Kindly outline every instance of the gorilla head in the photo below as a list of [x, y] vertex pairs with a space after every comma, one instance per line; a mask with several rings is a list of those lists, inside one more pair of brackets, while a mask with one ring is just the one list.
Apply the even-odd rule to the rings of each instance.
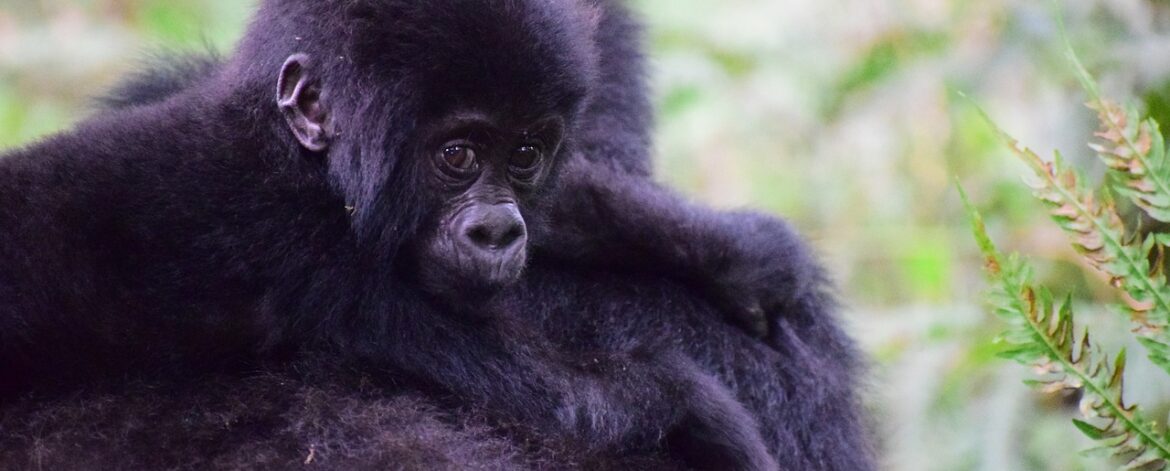
[[276, 103], [291, 136], [306, 158], [325, 159], [332, 181], [345, 197], [360, 241], [394, 253], [399, 245], [410, 246], [411, 267], [430, 290], [442, 293], [458, 288], [460, 296], [493, 290], [517, 279], [525, 265], [532, 222], [528, 216], [555, 175], [596, 75], [597, 55], [593, 45], [596, 12], [574, 1], [483, 0], [318, 2], [275, 0], [264, 3], [258, 18], [281, 18], [268, 28], [252, 28], [226, 74], [275, 92]]

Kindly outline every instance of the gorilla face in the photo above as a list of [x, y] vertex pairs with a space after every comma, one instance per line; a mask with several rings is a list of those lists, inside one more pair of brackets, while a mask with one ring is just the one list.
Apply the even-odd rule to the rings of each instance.
[[538, 190], [553, 170], [564, 132], [563, 119], [554, 114], [524, 125], [515, 125], [478, 113], [457, 113], [442, 121], [427, 140], [420, 157], [428, 180], [444, 197], [436, 219], [422, 242], [418, 268], [427, 286], [436, 292], [491, 292], [518, 279], [527, 261], [529, 232], [524, 216], [536, 212]]
[[[476, 293], [489, 294], [519, 279], [528, 259], [531, 219], [541, 219], [541, 187], [555, 174], [563, 140], [582, 110], [597, 77], [592, 23], [578, 21], [575, 3], [520, 2], [516, 9], [482, 8], [482, 15], [469, 15], [466, 8], [434, 9], [430, 3], [413, 10], [396, 10], [386, 17], [409, 23], [403, 15], [419, 15], [443, 27], [382, 31], [394, 25], [367, 21], [356, 36], [379, 39], [356, 40], [337, 57], [353, 58], [341, 63], [300, 53], [287, 57], [277, 83], [277, 100], [290, 130], [303, 149], [328, 156], [348, 200], [357, 208], [355, 227], [392, 232], [410, 248], [403, 257], [412, 260], [412, 272], [432, 294], [458, 294], [457, 299], [477, 298]], [[353, 144], [352, 140], [381, 143], [376, 147]]]

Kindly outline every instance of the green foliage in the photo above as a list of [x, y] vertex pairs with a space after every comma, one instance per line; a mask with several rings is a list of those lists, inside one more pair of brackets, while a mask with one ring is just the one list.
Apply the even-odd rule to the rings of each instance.
[[[1134, 107], [1123, 107], [1101, 97], [1093, 79], [1070, 52], [1076, 72], [1090, 98], [1089, 107], [1098, 113], [1100, 128], [1090, 146], [1108, 169], [1109, 186], [1101, 191], [1092, 190], [1081, 172], [1066, 163], [1058, 152], [1047, 161], [1004, 132], [983, 115], [1002, 140], [1033, 173], [1029, 183], [1035, 197], [1046, 205], [1053, 221], [1069, 236], [1070, 243], [1086, 264], [1103, 273], [1125, 301], [1122, 307], [1135, 325], [1134, 331], [1153, 363], [1170, 374], [1170, 286], [1163, 271], [1163, 257], [1170, 234], [1138, 230], [1125, 226], [1108, 189], [1128, 199], [1155, 221], [1170, 222], [1170, 169], [1162, 136], [1154, 119], [1142, 119]], [[1081, 392], [1080, 410], [1087, 420], [1074, 420], [1075, 427], [1102, 445], [1094, 451], [1125, 458], [1124, 469], [1167, 469], [1170, 465], [1170, 444], [1163, 429], [1124, 399], [1125, 351], [1118, 353], [1111, 362], [1102, 348], [1091, 341], [1088, 329], [1077, 335], [1071, 299], [1055, 303], [1049, 289], [1034, 284], [1032, 268], [1015, 254], [1005, 258], [994, 246], [979, 215], [960, 188], [992, 284], [990, 299], [994, 312], [1009, 325], [999, 340], [1007, 345], [1000, 356], [1032, 367], [1039, 379], [1029, 383], [1048, 393], [1070, 390]]]
[[[1124, 307], [1130, 314], [1150, 351], [1152, 361], [1170, 373], [1170, 358], [1166, 357], [1166, 328], [1170, 313], [1170, 289], [1160, 264], [1151, 265], [1150, 260], [1163, 250], [1156, 234], [1127, 244], [1126, 229], [1113, 204], [1100, 198], [1084, 184], [1085, 179], [1078, 170], [1065, 164], [1060, 154], [1056, 153], [1051, 161], [1044, 160], [1010, 136], [997, 128], [998, 133], [1013, 152], [1032, 169], [1036, 178], [1030, 184], [1036, 197], [1049, 207], [1051, 217], [1070, 237], [1070, 242], [1087, 263], [1110, 277], [1112, 286], [1122, 289], [1128, 301]], [[1134, 197], [1146, 201], [1156, 201], [1160, 196], [1156, 195], [1148, 196], [1132, 191]], [[1103, 127], [1111, 126], [1104, 113], [1102, 117]], [[1127, 181], [1136, 181], [1139, 177], [1121, 176]], [[1097, 135], [1104, 135], [1110, 131], [1103, 131]]]
[[1142, 119], [1133, 106], [1123, 107], [1101, 96], [1096, 83], [1070, 49], [1069, 58], [1085, 91], [1090, 95], [1089, 107], [1097, 112], [1101, 128], [1095, 135], [1099, 139], [1089, 145], [1107, 166], [1115, 182], [1112, 188], [1120, 194], [1129, 198], [1155, 220], [1170, 223], [1170, 163], [1164, 141], [1157, 122], [1151, 118]]
[[1081, 420], [1074, 420], [1074, 425], [1090, 438], [1103, 443], [1099, 450], [1127, 458], [1125, 469], [1166, 469], [1170, 458], [1170, 443], [1154, 422], [1144, 416], [1138, 406], [1126, 404], [1123, 397], [1125, 362], [1125, 352], [1118, 353], [1111, 365], [1100, 347], [1092, 343], [1087, 329], [1077, 336], [1070, 299], [1056, 304], [1047, 288], [1033, 286], [1032, 268], [1016, 254], [1006, 257], [999, 253], [987, 233], [981, 217], [962, 193], [963, 201], [967, 205], [975, 235], [985, 259], [985, 267], [994, 284], [990, 296], [994, 312], [1010, 326], [998, 340], [1007, 346], [998, 354], [1003, 358], [1031, 366], [1040, 379], [1028, 382], [1048, 393], [1066, 390], [1082, 391], [1080, 409], [1085, 418], [1098, 420], [1096, 424]]

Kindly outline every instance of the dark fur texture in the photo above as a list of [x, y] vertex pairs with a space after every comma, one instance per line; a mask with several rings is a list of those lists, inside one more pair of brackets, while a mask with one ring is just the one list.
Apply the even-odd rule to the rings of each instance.
[[[317, 465], [330, 469], [383, 469], [387, 455], [404, 463], [399, 469], [470, 468], [605, 469], [596, 464], [633, 460], [639, 465], [617, 469], [671, 469], [679, 463], [651, 451], [633, 451], [616, 456], [545, 441], [522, 430], [492, 425], [473, 410], [425, 398], [409, 387], [410, 382], [384, 376], [355, 380], [341, 368], [311, 364], [296, 371], [270, 375], [216, 378], [162, 388], [133, 387], [113, 394], [100, 390], [44, 403], [17, 403], [0, 413], [0, 449], [8, 451], [0, 461], [20, 470], [41, 462], [49, 469], [76, 463], [94, 464], [93, 468], [137, 468], [132, 464], [147, 463], [153, 468], [192, 467], [214, 462], [225, 468], [249, 469], [260, 460], [272, 468], [305, 460], [311, 448], [318, 448]], [[772, 348], [719, 321], [713, 309], [678, 284], [640, 275], [549, 267], [537, 262], [524, 284], [506, 293], [492, 309], [508, 309], [507, 303], [522, 306], [536, 324], [590, 367], [588, 351], [614, 353], [675, 348], [698, 360], [698, 366], [728, 386], [759, 421], [767, 442], [784, 470], [839, 470], [874, 469], [864, 432], [852, 395], [854, 370], [847, 369], [854, 350], [828, 317], [785, 319], [778, 348]], [[414, 455], [397, 446], [404, 441], [420, 447]], [[420, 434], [429, 438], [421, 442], [409, 441]], [[656, 399], [670, 407], [670, 397]], [[314, 398], [311, 408], [302, 402]]]
[[87, 391], [40, 401], [22, 401], [1, 410], [0, 461], [5, 469], [102, 470], [107, 469], [238, 470], [311, 468], [333, 470], [412, 470], [613, 469], [682, 470], [686, 466], [663, 453], [626, 454], [583, 453], [580, 448], [536, 434], [502, 434], [483, 412], [469, 407], [450, 407], [416, 392], [390, 388], [356, 372], [329, 366], [330, 377], [320, 377], [303, 370], [274, 371], [248, 376], [208, 376], [195, 383], [177, 382], [158, 384], [133, 382], [113, 391]]
[[189, 53], [185, 54], [158, 54], [146, 60], [142, 69], [125, 78], [112, 89], [98, 99], [97, 103], [100, 108], [110, 110], [153, 104], [166, 99], [185, 89], [193, 86], [214, 76], [223, 64], [223, 59], [212, 51], [204, 54]]
[[[654, 456], [660, 440], [692, 464], [769, 466], [751, 451], [756, 420], [772, 453], [793, 469], [865, 469], [872, 466], [852, 393], [855, 374], [852, 345], [837, 330], [816, 264], [787, 227], [765, 216], [716, 213], [687, 205], [645, 181], [648, 114], [637, 61], [628, 59], [632, 26], [608, 4], [601, 12], [598, 50], [580, 47], [591, 10], [558, 10], [557, 3], [510, 2], [540, 39], [498, 37], [466, 93], [418, 93], [432, 88], [461, 90], [461, 79], [418, 71], [418, 63], [454, 63], [481, 47], [425, 25], [500, 17], [500, 11], [469, 6], [453, 14], [440, 3], [351, 2], [343, 35], [333, 21], [333, 3], [273, 2], [265, 5], [234, 59], [214, 68], [210, 80], [161, 84], [162, 92], [130, 88], [121, 110], [0, 160], [0, 229], [0, 315], [0, 371], [12, 393], [96, 385], [90, 396], [53, 398], [38, 412], [22, 412], [27, 403], [11, 404], [0, 419], [11, 463], [67, 462], [83, 448], [44, 448], [45, 442], [74, 443], [60, 417], [96, 424], [95, 437], [109, 437], [109, 455], [90, 452], [94, 463], [111, 463], [134, 445], [124, 429], [136, 417], [155, 415], [138, 436], [171, 441], [172, 461], [194, 452], [238, 467], [261, 455], [289, 464], [320, 439], [297, 423], [310, 420], [333, 437], [349, 437], [347, 430], [386, 430], [377, 438], [337, 438], [322, 449], [344, 448], [327, 467], [380, 466], [396, 442], [424, 430], [435, 431], [433, 456], [506, 468], [517, 462], [556, 467], [612, 455]], [[419, 190], [418, 173], [406, 156], [413, 128], [444, 107], [434, 96], [524, 116], [520, 96], [538, 108], [585, 109], [563, 158], [577, 160], [525, 218], [533, 221], [535, 254], [524, 283], [502, 294], [474, 318], [434, 304], [410, 276], [408, 241], [426, 227], [438, 202]], [[343, 135], [325, 161], [296, 147], [265, 100], [291, 42], [324, 58], [327, 80], [357, 84], [351, 96], [334, 97]], [[703, 288], [726, 311], [767, 314], [770, 348], [725, 324], [702, 300], [662, 278], [675, 269], [686, 275], [675, 280]], [[503, 443], [451, 415], [421, 405], [414, 390], [438, 398], [443, 407], [470, 403], [513, 440]], [[102, 392], [125, 376], [166, 383], [179, 377], [218, 372], [204, 393], [171, 388]], [[244, 396], [269, 428], [212, 428], [214, 410], [231, 410]], [[573, 452], [523, 450], [520, 459], [508, 448], [525, 430], [556, 431]], [[332, 363], [356, 365], [388, 384], [369, 390], [335, 385]], [[228, 448], [174, 447], [196, 429], [232, 445]], [[291, 373], [256, 378], [240, 372], [320, 358]], [[338, 398], [307, 409], [302, 398], [317, 392]], [[419, 425], [387, 430], [386, 413]], [[388, 31], [377, 20], [386, 16], [402, 23]], [[624, 280], [588, 266], [629, 272]], [[489, 64], [521, 64], [503, 75]], [[477, 87], [491, 88], [493, 99], [485, 101]], [[400, 40], [394, 48], [373, 38]], [[187, 88], [167, 98], [165, 88]]]

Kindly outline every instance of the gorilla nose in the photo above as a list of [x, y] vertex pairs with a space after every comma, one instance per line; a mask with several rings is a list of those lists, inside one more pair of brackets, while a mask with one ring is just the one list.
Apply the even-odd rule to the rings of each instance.
[[524, 222], [516, 205], [512, 203], [483, 206], [473, 211], [465, 221], [463, 232], [464, 237], [472, 246], [481, 250], [498, 251], [509, 249], [526, 239], [526, 230]]

